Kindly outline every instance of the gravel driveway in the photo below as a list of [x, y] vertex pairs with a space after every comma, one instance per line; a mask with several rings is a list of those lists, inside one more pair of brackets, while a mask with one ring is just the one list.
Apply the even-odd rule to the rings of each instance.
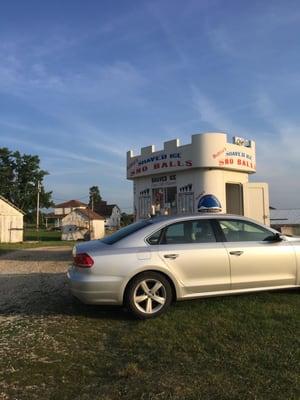
[[[78, 378], [85, 375], [87, 370], [89, 375], [98, 359], [98, 352], [103, 352], [104, 342], [115, 320], [117, 324], [123, 324], [117, 320], [124, 317], [123, 313], [106, 308], [87, 306], [73, 299], [69, 292], [66, 277], [66, 272], [71, 261], [71, 247], [49, 247], [15, 251], [0, 256], [0, 400], [25, 400], [84, 399], [78, 394], [86, 385], [80, 378], [77, 386]], [[86, 343], [90, 342], [92, 336], [93, 345], [85, 349]], [[83, 398], [99, 398], [92, 395]], [[101, 366], [95, 369], [98, 374]]]
[[49, 247], [47, 248], [29, 249], [16, 251], [0, 256], [0, 319], [10, 318], [13, 314], [39, 314], [55, 312], [58, 306], [62, 305], [67, 306], [71, 303], [71, 299], [66, 282], [66, 272], [71, 260], [71, 251], [70, 247]]

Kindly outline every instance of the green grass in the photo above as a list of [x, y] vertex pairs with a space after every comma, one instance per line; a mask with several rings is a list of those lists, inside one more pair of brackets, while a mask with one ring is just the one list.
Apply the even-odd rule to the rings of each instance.
[[75, 242], [71, 241], [63, 241], [59, 240], [61, 241], [46, 241], [34, 242], [12, 243], [0, 243], [0, 255], [10, 252], [18, 250], [36, 248], [42, 247], [57, 246], [68, 246], [72, 247], [73, 246]]
[[164, 400], [170, 399], [233, 400], [265, 400], [300, 399], [300, 292], [290, 291], [207, 299], [177, 303], [164, 315], [157, 319], [145, 321], [135, 321], [121, 310], [113, 308], [91, 307], [71, 302], [69, 298], [48, 298], [48, 310], [43, 313], [30, 313], [0, 324], [1, 345], [4, 357], [0, 357], [0, 399], [2, 391], [8, 398], [29, 399], [92, 399], [115, 400], [119, 399]]
[[36, 241], [36, 240], [49, 242], [50, 241], [60, 241], [61, 239], [61, 231], [52, 230], [40, 229], [38, 233], [35, 229], [25, 229], [24, 232], [24, 241]]
[[44, 247], [61, 246], [67, 246], [71, 247], [76, 243], [72, 241], [39, 241], [41, 242], [36, 242], [10, 243], [0, 243], [0, 256], [7, 253], [14, 251], [28, 249]]
[[18, 250], [33, 248], [53, 246], [73, 246], [75, 242], [73, 241], [61, 241], [61, 231], [51, 231], [44, 229], [40, 229], [38, 236], [36, 230], [31, 228], [32, 229], [24, 229], [24, 242], [20, 243], [0, 243], [0, 255], [13, 251]]

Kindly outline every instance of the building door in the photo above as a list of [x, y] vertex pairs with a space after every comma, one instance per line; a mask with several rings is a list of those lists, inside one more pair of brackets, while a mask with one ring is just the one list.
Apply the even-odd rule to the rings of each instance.
[[168, 212], [169, 215], [173, 215], [177, 213], [177, 200], [176, 202], [177, 196], [177, 187], [168, 187], [166, 188], [165, 189], [165, 207]]
[[260, 183], [255, 182], [249, 183], [244, 184], [245, 208], [245, 216], [256, 220], [266, 225], [270, 225], [269, 206], [269, 198], [268, 185], [265, 183]]
[[228, 214], [243, 215], [244, 215], [243, 198], [243, 188], [242, 184], [240, 184], [226, 183], [226, 211]]
[[164, 192], [163, 188], [154, 188], [152, 191], [152, 204], [154, 207], [154, 214], [158, 215], [161, 214], [164, 207], [165, 199]]

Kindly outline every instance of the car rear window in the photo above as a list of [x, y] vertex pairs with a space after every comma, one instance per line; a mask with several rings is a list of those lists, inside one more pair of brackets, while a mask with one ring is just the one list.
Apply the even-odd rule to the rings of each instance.
[[142, 220], [135, 223], [129, 225], [119, 230], [111, 235], [106, 237], [103, 239], [101, 239], [102, 242], [109, 245], [113, 244], [126, 237], [136, 232], [153, 223], [153, 221], [149, 220]]

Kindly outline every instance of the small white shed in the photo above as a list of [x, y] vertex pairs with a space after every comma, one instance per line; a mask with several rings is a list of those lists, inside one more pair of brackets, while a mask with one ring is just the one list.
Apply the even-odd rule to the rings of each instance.
[[0, 194], [0, 243], [8, 243], [23, 242], [23, 218], [25, 213], [19, 209], [13, 204], [2, 196]]
[[76, 209], [71, 212], [62, 219], [62, 240], [80, 240], [90, 238], [91, 240], [96, 239], [101, 239], [105, 234], [105, 229], [104, 224], [105, 218], [90, 209], [86, 208], [87, 209]]
[[282, 234], [287, 235], [300, 236], [300, 209], [271, 209], [270, 212], [271, 216], [270, 221], [271, 219], [271, 226], [275, 229], [279, 230]]

